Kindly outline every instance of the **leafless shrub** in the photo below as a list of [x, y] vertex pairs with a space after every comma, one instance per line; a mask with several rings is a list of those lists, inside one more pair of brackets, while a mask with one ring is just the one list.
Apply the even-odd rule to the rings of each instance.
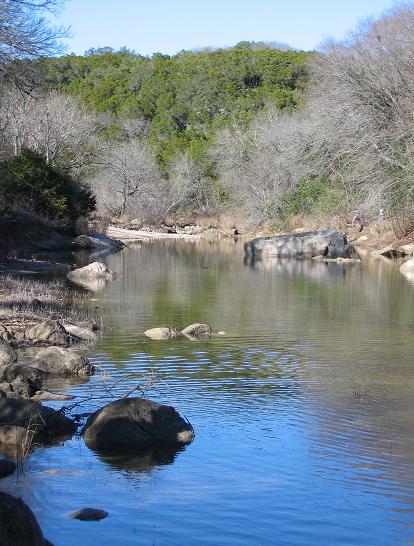
[[15, 155], [19, 154], [24, 147], [33, 149], [43, 154], [49, 164], [70, 170], [71, 174], [77, 176], [93, 161], [100, 145], [97, 135], [98, 123], [97, 118], [86, 112], [76, 99], [65, 94], [53, 91], [44, 96], [28, 95], [14, 86], [8, 86], [3, 89], [0, 105], [0, 143], [5, 150], [9, 150]]
[[149, 145], [137, 138], [131, 141], [111, 146], [102, 160], [102, 165], [94, 177], [92, 185], [96, 195], [98, 209], [106, 212], [113, 216], [128, 215], [144, 224], [158, 221], [163, 218], [168, 207], [168, 200], [169, 190], [167, 182], [161, 177], [155, 157]]
[[349, 210], [356, 209], [368, 219], [374, 219], [380, 208], [385, 208], [388, 217], [397, 209], [410, 210], [414, 197], [414, 114], [414, 6], [410, 3], [398, 5], [377, 20], [367, 20], [344, 41], [327, 41], [313, 62], [313, 75], [315, 83], [306, 97], [305, 105], [294, 113], [279, 113], [270, 109], [259, 114], [246, 132], [236, 128], [222, 130], [212, 151], [222, 183], [229, 191], [230, 201], [259, 223], [278, 216], [283, 207], [285, 196], [296, 189], [303, 180], [326, 179], [332, 187], [339, 187]]

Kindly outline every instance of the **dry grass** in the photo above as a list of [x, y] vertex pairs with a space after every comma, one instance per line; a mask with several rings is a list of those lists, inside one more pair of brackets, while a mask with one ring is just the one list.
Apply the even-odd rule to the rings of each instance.
[[76, 324], [80, 324], [90, 328], [94, 322], [86, 307], [86, 295], [57, 281], [49, 282], [6, 276], [0, 276], [0, 324], [6, 325], [13, 325], [14, 330], [24, 329], [30, 324], [49, 319], [70, 322]]

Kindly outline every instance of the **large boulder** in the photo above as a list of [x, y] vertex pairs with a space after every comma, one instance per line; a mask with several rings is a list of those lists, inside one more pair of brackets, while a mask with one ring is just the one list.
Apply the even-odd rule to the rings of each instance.
[[17, 361], [17, 354], [15, 350], [5, 341], [1, 337], [0, 340], [0, 367], [6, 365], [13, 363]]
[[67, 332], [60, 322], [53, 320], [47, 320], [36, 324], [28, 328], [23, 332], [16, 335], [16, 341], [23, 343], [27, 342], [31, 345], [57, 345], [67, 347], [73, 339], [71, 335]]
[[72, 436], [76, 429], [75, 424], [61, 413], [52, 409], [29, 400], [23, 400], [0, 398], [0, 443], [10, 444], [21, 443], [25, 433], [30, 436], [30, 440], [32, 444], [46, 443], [51, 442], [61, 437]]
[[328, 229], [319, 231], [294, 233], [283, 235], [257, 238], [244, 244], [244, 249], [247, 257], [252, 259], [269, 256], [291, 258], [312, 258], [318, 256], [334, 259], [339, 257], [346, 258], [353, 258], [357, 257], [355, 251], [352, 246], [348, 244], [346, 233], [332, 229]]
[[39, 525], [33, 513], [27, 505], [20, 499], [6, 493], [0, 492], [0, 546], [46, 546], [50, 544], [44, 537]]
[[35, 368], [49, 374], [59, 375], [64, 377], [71, 376], [88, 376], [94, 374], [94, 369], [89, 360], [71, 350], [56, 346], [52, 346], [43, 349], [38, 352], [30, 365]]
[[172, 407], [160, 404], [140, 398], [125, 398], [113, 402], [98, 410], [89, 417], [82, 432], [85, 442], [88, 446], [97, 449], [110, 449], [119, 450], [130, 448], [142, 449], [152, 445], [183, 445], [191, 442], [193, 438], [193, 430], [190, 424], [180, 416], [176, 410]]

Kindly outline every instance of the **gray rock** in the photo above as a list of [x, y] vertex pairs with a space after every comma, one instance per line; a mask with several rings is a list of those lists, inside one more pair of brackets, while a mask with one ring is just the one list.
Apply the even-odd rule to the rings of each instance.
[[22, 437], [26, 433], [30, 433], [32, 443], [47, 443], [55, 440], [61, 437], [70, 436], [74, 433], [76, 428], [75, 424], [61, 413], [32, 401], [28, 400], [19, 400], [0, 398], [0, 441], [7, 444], [20, 442]]
[[83, 521], [98, 521], [103, 519], [108, 516], [108, 512], [100, 509], [88, 508], [84, 508], [82, 509], [70, 514], [69, 517], [73, 519], [77, 519]]
[[414, 272], [414, 258], [411, 258], [403, 264], [400, 268], [400, 272], [404, 274], [405, 273], [410, 272]]
[[70, 280], [77, 281], [77, 279], [99, 279], [110, 280], [114, 278], [115, 274], [104, 264], [100, 262], [94, 262], [82, 268], [76, 269], [68, 273], [67, 276]]
[[67, 332], [83, 341], [90, 343], [94, 342], [96, 339], [96, 334], [92, 331], [87, 328], [82, 327], [70, 324], [64, 324], [64, 327]]
[[316, 256], [322, 256], [326, 258], [358, 258], [355, 251], [352, 246], [348, 244], [346, 234], [343, 232], [332, 229], [321, 230], [321, 231], [294, 233], [283, 235], [258, 238], [245, 243], [244, 248], [246, 256], [251, 259], [268, 256], [284, 257], [289, 258], [312, 258]]
[[34, 345], [39, 345], [43, 344], [67, 347], [71, 341], [71, 337], [59, 321], [49, 320], [37, 324], [25, 330], [17, 339], [22, 342], [26, 341]]
[[20, 499], [6, 493], [0, 492], [0, 542], [1, 546], [45, 546], [50, 544], [44, 537], [39, 525], [34, 515], [28, 506]]
[[157, 328], [153, 328], [148, 330], [144, 332], [144, 335], [151, 338], [151, 339], [158, 340], [164, 340], [176, 337], [177, 333], [176, 330], [169, 328], [163, 327], [159, 327]]
[[17, 354], [15, 350], [2, 338], [0, 338], [0, 366], [8, 365], [17, 361]]
[[89, 235], [81, 235], [77, 237], [73, 240], [72, 244], [75, 248], [87, 250], [98, 250], [102, 251], [115, 252], [123, 248], [124, 244], [120, 241], [109, 237], [99, 232], [94, 231]]
[[4, 478], [14, 473], [16, 469], [16, 465], [13, 460], [2, 458], [4, 459], [0, 459], [0, 478]]
[[16, 377], [16, 379], [10, 383], [11, 391], [7, 396], [9, 398], [16, 398], [29, 399], [38, 392], [38, 385], [29, 380], [22, 377]]
[[207, 337], [211, 335], [212, 334], [212, 330], [210, 326], [206, 324], [200, 323], [195, 323], [188, 326], [183, 330], [182, 329], [182, 334], [186, 335], [187, 336], [196, 338], [203, 337]]
[[69, 272], [67, 276], [71, 281], [91, 291], [97, 291], [102, 290], [105, 286], [107, 281], [112, 280], [116, 275], [102, 263], [98, 262], [94, 262], [86, 266]]
[[13, 335], [11, 331], [6, 327], [4, 325], [0, 325], [0, 339], [1, 339], [6, 342], [9, 343], [13, 340]]
[[13, 383], [17, 378], [21, 379], [25, 379], [31, 381], [38, 390], [41, 388], [43, 379], [45, 376], [44, 372], [33, 367], [21, 364], [10, 364], [6, 366], [0, 367], [0, 382], [9, 383]]
[[177, 445], [190, 443], [193, 438], [193, 430], [190, 424], [183, 419], [173, 407], [163, 405], [140, 398], [125, 398], [113, 402], [98, 410], [89, 417], [82, 432], [85, 442], [88, 446], [97, 449], [108, 449], [121, 450], [125, 448], [142, 448], [152, 445], [162, 444], [167, 445]]
[[94, 374], [94, 368], [86, 358], [70, 350], [60, 347], [52, 346], [41, 350], [36, 355], [32, 362], [33, 367], [46, 373], [50, 374], [59, 375], [64, 377], [71, 376], [88, 376]]

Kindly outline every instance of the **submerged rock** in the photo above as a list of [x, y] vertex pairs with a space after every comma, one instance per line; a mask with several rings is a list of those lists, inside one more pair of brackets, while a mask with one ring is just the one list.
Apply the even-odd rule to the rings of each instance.
[[53, 441], [59, 437], [70, 436], [74, 433], [76, 428], [75, 424], [61, 413], [52, 409], [29, 400], [21, 400], [0, 398], [0, 443], [10, 444], [15, 444], [21, 442], [25, 437], [30, 436], [30, 443], [45, 443]]
[[90, 508], [84, 508], [82, 509], [70, 514], [69, 517], [73, 519], [77, 519], [83, 521], [97, 521], [101, 520], [105, 518], [109, 515], [105, 510]]
[[32, 400], [40, 402], [43, 401], [63, 401], [72, 400], [75, 398], [73, 395], [58, 393], [54, 393], [49, 391], [45, 389], [42, 390], [37, 392], [36, 392], [34, 396], [31, 397]]
[[212, 330], [210, 326], [206, 324], [200, 323], [195, 323], [188, 326], [183, 330], [182, 329], [182, 334], [183, 334], [187, 336], [196, 338], [209, 336], [212, 334]]
[[89, 417], [82, 432], [86, 444], [90, 447], [97, 449], [108, 449], [121, 450], [125, 448], [143, 448], [154, 444], [177, 445], [190, 443], [193, 438], [193, 430], [190, 424], [182, 418], [174, 408], [140, 398], [125, 398], [111, 403], [98, 410]]
[[357, 258], [356, 252], [352, 246], [348, 244], [346, 233], [332, 229], [327, 229], [319, 231], [292, 233], [284, 235], [264, 237], [258, 238], [245, 243], [244, 248], [246, 254], [248, 258], [256, 258], [268, 256], [284, 257], [289, 258], [312, 258], [316, 256], [321, 256], [325, 258]]
[[0, 336], [0, 366], [8, 365], [17, 361], [17, 354], [15, 350], [2, 338]]
[[49, 374], [59, 375], [64, 377], [71, 376], [88, 376], [94, 374], [94, 367], [90, 364], [89, 360], [71, 350], [56, 346], [52, 346], [39, 351], [32, 362], [33, 367]]
[[177, 333], [176, 330], [169, 328], [163, 327], [159, 327], [157, 328], [153, 328], [148, 330], [144, 332], [144, 335], [151, 338], [151, 339], [158, 340], [163, 340], [172, 338], [176, 337]]
[[0, 492], [0, 542], [1, 546], [46, 546], [50, 544], [44, 537], [39, 525], [33, 513], [27, 505], [20, 499], [6, 493]]

